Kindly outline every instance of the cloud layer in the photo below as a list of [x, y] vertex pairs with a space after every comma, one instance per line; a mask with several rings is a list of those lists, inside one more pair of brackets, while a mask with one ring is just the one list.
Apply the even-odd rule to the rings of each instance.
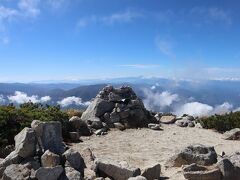
[[88, 106], [90, 102], [82, 102], [82, 99], [78, 97], [73, 96], [65, 98], [60, 101], [56, 102], [63, 107], [66, 107], [71, 105], [82, 106]]
[[10, 96], [8, 96], [8, 100], [12, 103], [21, 104], [26, 103], [30, 101], [34, 103], [45, 103], [51, 100], [51, 97], [49, 96], [40, 97], [40, 98], [36, 95], [29, 96], [25, 93], [24, 92], [16, 91], [14, 95]]

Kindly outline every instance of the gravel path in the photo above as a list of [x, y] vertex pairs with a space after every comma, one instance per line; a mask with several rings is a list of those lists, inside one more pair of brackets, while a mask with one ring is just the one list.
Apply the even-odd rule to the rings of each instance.
[[163, 131], [156, 131], [148, 129], [128, 129], [124, 131], [114, 130], [109, 131], [108, 135], [102, 136], [98, 136], [84, 137], [82, 138], [84, 142], [76, 144], [73, 144], [73, 148], [80, 151], [86, 147], [90, 147], [97, 158], [98, 157], [103, 157], [108, 158], [119, 161], [127, 161], [129, 165], [141, 168], [156, 163], [160, 163], [162, 167], [162, 176], [167, 177], [174, 180], [179, 180], [184, 179], [181, 172], [181, 168], [170, 168], [166, 169], [164, 165], [169, 158], [173, 155], [176, 150], [180, 150], [189, 145], [197, 143], [210, 146], [214, 146], [219, 155], [223, 151], [227, 154], [240, 150], [240, 141], [228, 141], [222, 139], [222, 134], [210, 130], [195, 128], [182, 128], [175, 125], [163, 125]]

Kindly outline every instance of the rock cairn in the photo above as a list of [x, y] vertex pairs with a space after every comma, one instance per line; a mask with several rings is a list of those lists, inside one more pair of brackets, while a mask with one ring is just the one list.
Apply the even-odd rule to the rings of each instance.
[[117, 128], [121, 130], [127, 128], [148, 127], [148, 123], [157, 123], [156, 118], [145, 108], [143, 103], [141, 99], [136, 95], [131, 87], [127, 86], [123, 86], [119, 88], [115, 88], [112, 86], [107, 86], [100, 91], [96, 97], [88, 107], [87, 109], [82, 115], [81, 119], [87, 123], [91, 129], [98, 130], [95, 134], [103, 134], [109, 128]]

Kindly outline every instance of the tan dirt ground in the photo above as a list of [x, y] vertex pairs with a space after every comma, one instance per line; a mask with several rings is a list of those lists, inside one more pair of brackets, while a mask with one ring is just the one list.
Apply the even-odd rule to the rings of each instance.
[[172, 180], [180, 180], [184, 179], [180, 168], [168, 168], [168, 169], [164, 166], [167, 160], [174, 154], [176, 150], [180, 150], [187, 146], [191, 144], [201, 144], [210, 146], [214, 146], [217, 153], [220, 154], [223, 150], [227, 155], [240, 150], [240, 141], [231, 141], [222, 139], [222, 134], [210, 130], [195, 128], [182, 128], [177, 126], [173, 124], [174, 125], [163, 125], [163, 131], [156, 131], [145, 128], [139, 129], [128, 129], [124, 131], [114, 130], [109, 131], [107, 135], [101, 136], [82, 137], [83, 141], [82, 143], [73, 144], [73, 148], [80, 151], [87, 147], [91, 148], [96, 157], [100, 157], [109, 158], [118, 161], [127, 161], [130, 166], [142, 168], [149, 165], [157, 163], [161, 163], [162, 172], [161, 176], [166, 177]]

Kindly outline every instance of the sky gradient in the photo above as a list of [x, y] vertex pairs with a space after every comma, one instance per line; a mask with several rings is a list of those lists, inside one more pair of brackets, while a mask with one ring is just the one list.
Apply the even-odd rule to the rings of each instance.
[[150, 0], [61, 0], [0, 0], [0, 82], [9, 81], [27, 82], [43, 80], [68, 80], [106, 78], [136, 76], [153, 77], [151, 76], [182, 79], [240, 79], [240, 0], [211, 0], [207, 1], [197, 0]]

